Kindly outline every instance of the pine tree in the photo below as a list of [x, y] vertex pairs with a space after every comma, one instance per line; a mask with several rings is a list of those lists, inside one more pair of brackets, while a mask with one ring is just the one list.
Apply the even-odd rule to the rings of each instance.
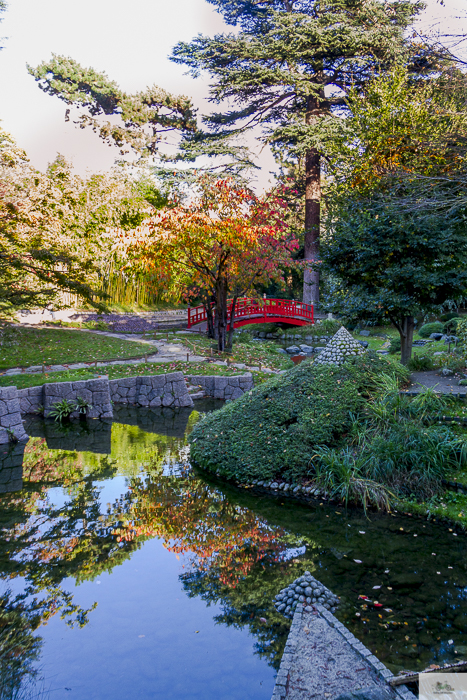
[[208, 127], [208, 148], [212, 148], [214, 133], [221, 140], [256, 127], [261, 129], [263, 140], [271, 145], [274, 151], [303, 162], [305, 174], [304, 258], [311, 262], [305, 271], [303, 302], [319, 302], [319, 272], [312, 262], [318, 260], [319, 250], [322, 163], [330, 141], [343, 127], [343, 117], [347, 109], [345, 98], [351, 88], [359, 90], [371, 77], [385, 70], [396, 61], [401, 61], [417, 72], [427, 71], [431, 66], [430, 48], [420, 43], [412, 44], [406, 38], [407, 30], [425, 5], [417, 0], [394, 0], [390, 2], [373, 0], [208, 0], [237, 31], [210, 37], [199, 36], [190, 43], [179, 43], [173, 50], [172, 61], [187, 65], [195, 78], [204, 70], [211, 75], [211, 100], [217, 104], [228, 102], [231, 106], [204, 119]]

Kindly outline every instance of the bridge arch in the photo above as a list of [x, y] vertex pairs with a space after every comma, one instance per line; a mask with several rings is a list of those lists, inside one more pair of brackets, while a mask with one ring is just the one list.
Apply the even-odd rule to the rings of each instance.
[[[298, 326], [314, 324], [314, 307], [305, 303], [282, 299], [269, 299], [259, 300], [247, 298], [242, 298], [237, 300], [234, 317], [234, 328], [240, 327], [251, 324], [280, 322]], [[208, 322], [207, 315], [204, 305], [188, 309], [188, 329]], [[231, 301], [228, 306], [228, 317], [230, 317], [231, 309]]]

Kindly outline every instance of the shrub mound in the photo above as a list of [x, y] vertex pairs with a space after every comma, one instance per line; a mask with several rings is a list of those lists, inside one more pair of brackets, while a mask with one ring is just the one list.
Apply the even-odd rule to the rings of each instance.
[[444, 324], [438, 321], [434, 321], [436, 322], [427, 323], [421, 326], [418, 332], [418, 335], [423, 338], [428, 338], [433, 333], [443, 333]]
[[[192, 459], [202, 467], [219, 473], [223, 477], [246, 481], [278, 477], [291, 480], [314, 473], [312, 461], [317, 445], [337, 446], [351, 424], [351, 416], [360, 414], [365, 409], [366, 399], [376, 392], [377, 378], [382, 373], [395, 370], [397, 365], [370, 352], [363, 356], [353, 358], [340, 367], [312, 364], [307, 360], [285, 374], [271, 379], [220, 410], [205, 417], [195, 428], [190, 438]], [[399, 365], [401, 374], [406, 371]]]
[[306, 360], [284, 375], [271, 379], [215, 413], [208, 415], [196, 425], [189, 439], [193, 462], [224, 477], [247, 483], [254, 480], [283, 478], [290, 483], [308, 477], [325, 487], [328, 495], [341, 501], [388, 510], [393, 498], [409, 495], [424, 498], [438, 492], [448, 472], [467, 464], [467, 441], [448, 426], [435, 424], [452, 398], [440, 396], [429, 388], [413, 399], [399, 393], [399, 381], [407, 377], [407, 369], [369, 351], [365, 356], [351, 358], [341, 367], [312, 364]]

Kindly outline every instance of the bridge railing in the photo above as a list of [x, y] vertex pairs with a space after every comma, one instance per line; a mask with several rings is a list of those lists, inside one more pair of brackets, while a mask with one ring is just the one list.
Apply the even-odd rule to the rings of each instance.
[[[239, 298], [236, 303], [234, 318], [234, 327], [251, 323], [260, 323], [288, 321], [297, 325], [314, 324], [314, 307], [305, 303], [281, 299], [270, 299], [260, 300], [248, 298]], [[207, 321], [207, 314], [204, 305], [188, 309], [188, 328]], [[231, 300], [228, 305], [228, 318], [230, 318], [232, 303]], [[215, 311], [213, 307], [213, 314], [215, 317]]]

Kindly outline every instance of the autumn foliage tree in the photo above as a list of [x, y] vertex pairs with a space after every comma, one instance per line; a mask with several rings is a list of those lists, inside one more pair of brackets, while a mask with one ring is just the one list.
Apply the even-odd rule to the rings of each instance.
[[158, 273], [161, 283], [169, 294], [177, 293], [185, 298], [203, 298], [208, 309], [213, 305], [213, 325], [220, 352], [231, 346], [236, 301], [241, 297], [253, 291], [256, 284], [267, 284], [271, 281], [283, 282], [283, 271], [295, 265], [290, 253], [299, 245], [286, 231], [282, 218], [281, 201], [258, 200], [249, 190], [239, 188], [230, 180], [201, 179], [197, 191], [190, 202], [166, 209], [147, 221], [135, 231], [122, 237], [135, 265], [142, 267], [153, 274]]

